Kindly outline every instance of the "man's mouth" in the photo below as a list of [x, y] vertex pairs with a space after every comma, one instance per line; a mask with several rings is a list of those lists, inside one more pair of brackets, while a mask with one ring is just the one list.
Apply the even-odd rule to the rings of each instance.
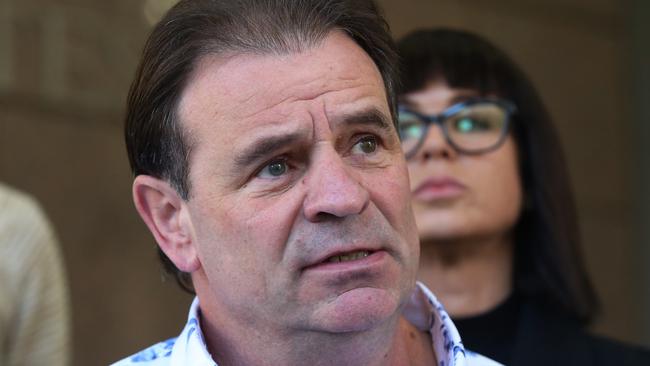
[[385, 264], [389, 257], [388, 251], [381, 249], [376, 250], [365, 248], [367, 249], [361, 249], [346, 251], [341, 251], [335, 252], [321, 261], [316, 262], [303, 268], [306, 271], [316, 271], [323, 275], [327, 274], [339, 276], [343, 273], [364, 271], [364, 272], [377, 270]]
[[360, 250], [362, 251], [357, 251], [345, 254], [340, 255], [336, 255], [328, 258], [325, 262], [328, 263], [335, 263], [352, 261], [360, 259], [367, 257], [371, 254], [371, 252], [366, 250]]

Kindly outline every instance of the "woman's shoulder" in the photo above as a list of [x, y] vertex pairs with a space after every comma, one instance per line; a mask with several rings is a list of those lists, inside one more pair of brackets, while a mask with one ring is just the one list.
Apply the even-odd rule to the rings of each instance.
[[637, 345], [629, 344], [608, 338], [583, 332], [585, 352], [590, 352], [594, 365], [650, 365], [650, 350]]
[[545, 364], [564, 365], [650, 365], [650, 350], [636, 345], [627, 344], [619, 341], [596, 335], [590, 333], [578, 323], [547, 308], [533, 303], [529, 303], [523, 307], [518, 328], [518, 332], [513, 365], [541, 365]]

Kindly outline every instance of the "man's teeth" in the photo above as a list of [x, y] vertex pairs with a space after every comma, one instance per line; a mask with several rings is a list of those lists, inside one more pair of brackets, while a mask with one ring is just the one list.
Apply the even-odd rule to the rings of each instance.
[[349, 254], [334, 256], [329, 258], [327, 262], [343, 262], [361, 259], [370, 255], [370, 251], [357, 251], [359, 252], [354, 252]]

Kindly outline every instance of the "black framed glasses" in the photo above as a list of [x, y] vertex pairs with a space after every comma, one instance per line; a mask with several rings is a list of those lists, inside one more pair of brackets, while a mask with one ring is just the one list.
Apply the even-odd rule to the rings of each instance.
[[481, 154], [498, 148], [506, 139], [510, 126], [511, 117], [516, 111], [514, 104], [506, 100], [498, 99], [472, 99], [451, 106], [438, 115], [427, 115], [414, 111], [403, 105], [399, 106], [398, 118], [399, 132], [403, 149], [407, 159], [413, 157], [424, 143], [431, 124], [435, 124], [439, 126], [447, 142], [458, 152], [466, 154]]

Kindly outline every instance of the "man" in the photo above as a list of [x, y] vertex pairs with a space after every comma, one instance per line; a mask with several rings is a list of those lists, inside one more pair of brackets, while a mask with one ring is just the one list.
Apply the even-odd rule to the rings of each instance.
[[487, 359], [465, 352], [455, 328], [431, 293], [414, 282], [420, 252], [410, 204], [406, 167], [395, 125], [395, 52], [385, 23], [370, 0], [248, 0], [232, 1], [188, 0], [179, 2], [154, 29], [145, 47], [143, 59], [130, 93], [126, 129], [127, 148], [134, 173], [133, 196], [138, 211], [156, 239], [168, 268], [174, 271], [180, 284], [197, 293], [186, 327], [178, 338], [163, 342], [122, 361], [117, 365], [443, 365], [494, 364]]

